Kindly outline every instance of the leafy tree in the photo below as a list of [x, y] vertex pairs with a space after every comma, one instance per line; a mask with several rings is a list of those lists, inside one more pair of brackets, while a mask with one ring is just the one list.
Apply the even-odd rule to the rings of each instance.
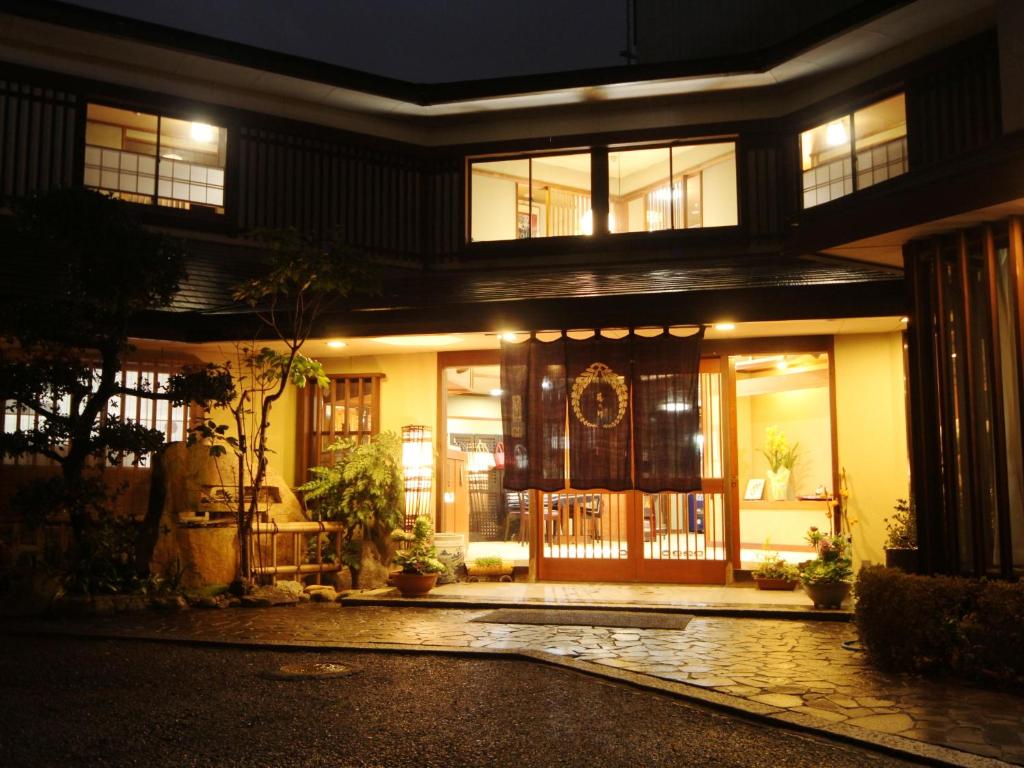
[[226, 405], [233, 422], [230, 426], [208, 421], [196, 428], [192, 437], [208, 441], [215, 456], [231, 450], [237, 461], [235, 504], [239, 538], [240, 578], [246, 582], [252, 578], [251, 547], [253, 527], [265, 481], [270, 450], [268, 444], [271, 410], [290, 384], [301, 388], [310, 383], [326, 390], [330, 383], [320, 364], [300, 353], [323, 313], [354, 295], [375, 291], [379, 275], [373, 262], [363, 254], [334, 241], [323, 244], [292, 229], [257, 231], [253, 236], [265, 257], [262, 272], [235, 289], [235, 299], [249, 304], [262, 325], [261, 331], [273, 338], [274, 347], [238, 346], [238, 360], [216, 366], [222, 374], [233, 376], [237, 386], [234, 398]]
[[[124, 386], [119, 375], [126, 357], [132, 350], [128, 330], [145, 313], [168, 305], [185, 275], [183, 244], [140, 226], [124, 203], [86, 190], [62, 190], [29, 198], [16, 211], [17, 233], [7, 258], [17, 259], [26, 277], [26, 289], [6, 301], [0, 313], [0, 332], [7, 344], [0, 352], [0, 390], [10, 410], [24, 409], [38, 417], [33, 428], [0, 435], [0, 456], [42, 455], [60, 467], [59, 477], [36, 481], [21, 490], [13, 503], [40, 517], [66, 512], [74, 535], [73, 557], [86, 558], [104, 549], [94, 542], [106, 539], [95, 530], [108, 516], [111, 493], [97, 470], [128, 455], [136, 466], [164, 444], [163, 433], [129, 419], [105, 418], [112, 413], [114, 398], [128, 396], [167, 400], [176, 405], [192, 401], [207, 405], [230, 398], [231, 382], [211, 367], [197, 368], [173, 377], [169, 386], [159, 390], [155, 382], [142, 381], [135, 387]], [[148, 556], [135, 558], [139, 570], [148, 569]]]

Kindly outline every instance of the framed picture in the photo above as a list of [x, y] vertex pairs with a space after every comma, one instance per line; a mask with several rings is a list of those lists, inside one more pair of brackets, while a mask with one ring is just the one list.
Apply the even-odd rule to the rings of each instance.
[[744, 500], [758, 500], [762, 499], [765, 485], [765, 479], [761, 478], [753, 478], [748, 481], [744, 496]]
[[517, 213], [516, 234], [516, 239], [526, 239], [530, 237], [533, 228], [531, 225], [531, 215], [529, 211], [520, 211]]
[[516, 239], [522, 239], [545, 236], [545, 225], [544, 208], [539, 204], [535, 203], [530, 205], [520, 200], [518, 205], [516, 223]]

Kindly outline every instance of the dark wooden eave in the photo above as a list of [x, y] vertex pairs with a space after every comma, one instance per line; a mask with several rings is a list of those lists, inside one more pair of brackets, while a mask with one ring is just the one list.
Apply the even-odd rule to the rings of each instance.
[[[325, 314], [315, 335], [347, 337], [419, 333], [479, 332], [506, 329], [538, 329], [707, 323], [727, 319], [737, 322], [852, 317], [904, 314], [905, 304], [901, 271], [885, 267], [824, 259], [763, 254], [752, 256], [596, 267], [578, 266], [448, 270], [405, 270], [391, 272], [380, 294]], [[179, 311], [149, 313], [133, 331], [137, 336], [196, 342], [252, 337], [260, 332], [260, 324], [246, 308], [231, 304], [227, 296], [213, 292], [214, 281], [206, 285], [208, 308], [197, 310], [198, 297], [174, 308]], [[193, 264], [190, 274], [201, 273]]]

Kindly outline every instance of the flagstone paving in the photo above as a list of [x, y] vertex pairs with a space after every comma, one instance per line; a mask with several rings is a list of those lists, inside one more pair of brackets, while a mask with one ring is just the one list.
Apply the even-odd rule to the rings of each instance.
[[843, 643], [856, 637], [851, 623], [696, 616], [684, 630], [646, 630], [577, 626], [514, 625], [471, 622], [488, 611], [437, 608], [318, 605], [303, 605], [290, 608], [160, 612], [150, 611], [21, 627], [81, 633], [213, 642], [324, 647], [449, 649], [470, 652], [516, 652], [588, 671], [599, 671], [673, 694], [691, 692], [708, 703], [739, 708], [756, 715], [882, 744], [905, 746], [904, 739], [970, 753], [976, 765], [991, 764], [985, 757], [1024, 765], [1024, 698], [956, 683], [881, 673], [867, 666], [862, 654], [845, 649]]

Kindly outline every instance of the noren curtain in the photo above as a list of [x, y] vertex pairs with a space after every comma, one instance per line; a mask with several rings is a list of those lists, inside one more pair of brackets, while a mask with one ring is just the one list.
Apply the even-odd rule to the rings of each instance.
[[653, 338], [633, 337], [633, 419], [635, 458], [635, 488], [648, 492], [673, 491], [686, 492], [699, 490], [701, 486], [702, 455], [703, 441], [700, 430], [699, 393], [700, 345], [704, 335], [702, 329], [696, 334], [682, 338], [664, 334]]
[[513, 490], [534, 489], [552, 491], [565, 487], [565, 453], [566, 445], [565, 422], [566, 396], [564, 346], [559, 342], [545, 343], [532, 339], [523, 343], [502, 342], [501, 371], [503, 440], [506, 453], [504, 487]]
[[521, 343], [503, 342], [501, 365], [503, 438], [506, 449], [505, 487], [512, 490], [535, 489], [553, 491], [569, 486], [578, 489], [665, 491], [691, 491], [700, 489], [701, 449], [699, 403], [699, 371], [701, 332], [681, 338], [667, 333], [652, 338], [630, 334], [618, 340], [596, 336], [582, 340], [563, 338], [546, 343], [533, 338]]

